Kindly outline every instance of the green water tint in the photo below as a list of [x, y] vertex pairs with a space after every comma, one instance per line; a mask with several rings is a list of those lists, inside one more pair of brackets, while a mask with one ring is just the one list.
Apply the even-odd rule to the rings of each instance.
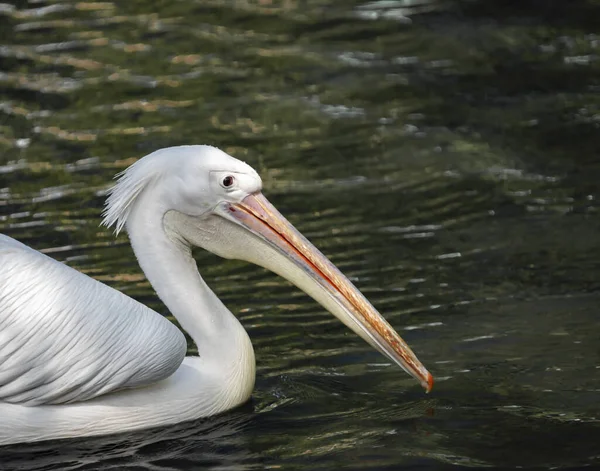
[[211, 143], [250, 163], [262, 174], [268, 198], [349, 277], [398, 330], [438, 380], [427, 397], [413, 381], [285, 281], [252, 265], [223, 260], [199, 250], [196, 254], [202, 275], [248, 329], [256, 350], [258, 373], [253, 403], [222, 417], [117, 437], [10, 447], [0, 450], [0, 463], [7, 469], [219, 469], [377, 469], [465, 467], [575, 467], [600, 465], [600, 361], [598, 356], [600, 285], [599, 204], [600, 152], [600, 4], [595, 1], [544, 2], [524, 1], [511, 8], [501, 1], [378, 2], [334, 1], [200, 1], [168, 2], [20, 2], [0, 8], [1, 67], [0, 170], [0, 230], [166, 313], [141, 273], [124, 235], [116, 239], [98, 224], [105, 193], [115, 173], [155, 148], [188, 143]]

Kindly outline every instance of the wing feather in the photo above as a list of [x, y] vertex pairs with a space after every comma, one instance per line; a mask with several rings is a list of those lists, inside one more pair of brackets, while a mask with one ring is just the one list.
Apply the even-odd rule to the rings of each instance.
[[176, 371], [185, 356], [187, 346], [185, 337], [177, 327], [159, 314], [117, 291], [0, 233], [0, 401], [27, 405], [56, 404], [83, 401], [120, 389], [143, 386], [166, 378]]

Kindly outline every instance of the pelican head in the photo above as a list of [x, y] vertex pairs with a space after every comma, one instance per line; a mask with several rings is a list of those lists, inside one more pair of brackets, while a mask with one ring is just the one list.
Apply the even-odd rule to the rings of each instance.
[[141, 194], [151, 195], [153, 216], [161, 218], [164, 231], [174, 242], [185, 247], [198, 246], [225, 258], [243, 260], [259, 265], [283, 277], [305, 292], [386, 357], [400, 366], [428, 391], [432, 388], [433, 378], [398, 334], [360, 292], [321, 252], [294, 228], [261, 193], [263, 183], [257, 172], [245, 163], [216, 148], [208, 146], [183, 146], [159, 150], [141, 159], [120, 175], [120, 179], [109, 195], [104, 223], [109, 226], [114, 225], [118, 233], [127, 224]]

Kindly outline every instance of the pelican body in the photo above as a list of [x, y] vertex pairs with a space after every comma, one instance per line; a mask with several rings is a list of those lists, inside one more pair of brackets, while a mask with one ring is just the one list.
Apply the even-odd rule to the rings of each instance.
[[166, 318], [129, 297], [5, 235], [0, 236], [0, 444], [111, 434], [165, 425], [214, 415], [242, 404], [250, 398], [255, 382], [255, 360], [251, 341], [241, 324], [204, 282], [190, 251], [196, 245], [225, 258], [243, 260], [268, 268], [300, 288], [370, 344], [420, 382], [428, 392], [434, 380], [403, 340], [349, 280], [278, 212], [261, 193], [262, 180], [250, 166], [211, 146], [182, 146], [159, 150], [142, 158], [118, 176], [117, 183], [108, 194], [103, 223], [119, 232], [125, 228], [138, 262], [155, 291], [197, 346], [198, 356], [186, 356], [187, 344], [183, 333]]

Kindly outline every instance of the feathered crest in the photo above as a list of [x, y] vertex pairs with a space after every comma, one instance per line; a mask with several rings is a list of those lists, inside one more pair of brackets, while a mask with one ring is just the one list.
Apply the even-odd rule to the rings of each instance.
[[156, 178], [160, 171], [157, 164], [160, 160], [156, 158], [159, 151], [142, 158], [123, 171], [116, 175], [117, 183], [108, 191], [108, 195], [102, 215], [103, 217], [102, 224], [109, 228], [114, 226], [115, 230], [115, 236], [119, 234], [123, 228], [128, 218], [136, 199], [147, 186]]
[[[102, 214], [103, 218], [102, 224], [109, 228], [114, 226], [115, 234], [119, 234], [125, 225], [137, 199], [144, 190], [161, 176], [167, 175], [175, 169], [180, 169], [188, 163], [202, 158], [209, 164], [219, 162], [229, 162], [229, 165], [245, 165], [213, 146], [199, 145], [191, 145], [166, 148], [158, 150], [142, 158], [123, 171], [116, 175], [117, 183], [109, 190], [104, 210]], [[250, 172], [254, 172], [250, 167], [246, 166]]]

